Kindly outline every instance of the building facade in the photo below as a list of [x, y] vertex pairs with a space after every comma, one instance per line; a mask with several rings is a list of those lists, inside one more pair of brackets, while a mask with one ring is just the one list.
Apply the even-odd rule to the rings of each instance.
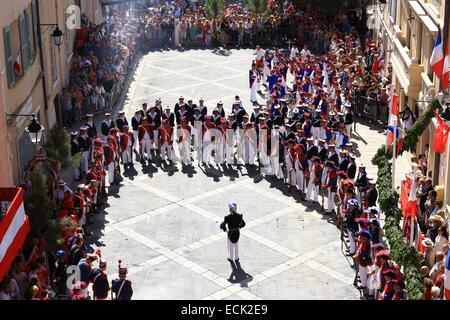
[[[441, 82], [431, 70], [430, 60], [438, 33], [440, 28], [443, 37], [444, 49], [448, 38], [450, 1], [442, 0], [390, 0], [383, 4], [378, 1], [374, 2], [376, 20], [374, 36], [382, 47], [385, 60], [391, 63], [393, 72], [392, 87], [393, 92], [399, 96], [399, 111], [403, 111], [407, 106], [415, 113], [416, 117], [426, 111], [430, 103], [440, 92]], [[432, 178], [435, 185], [440, 186], [446, 190], [444, 197], [446, 204], [450, 205], [450, 164], [449, 145], [445, 153], [437, 154], [433, 152], [433, 145], [434, 135], [437, 125], [437, 121], [434, 117], [429, 126], [421, 137], [417, 146], [416, 157], [428, 151], [428, 158], [427, 175]]]
[[[34, 157], [35, 150], [25, 130], [31, 118], [21, 117], [11, 117], [7, 114], [18, 115], [35, 114], [40, 122], [46, 129], [44, 135], [57, 123], [61, 116], [59, 108], [59, 94], [69, 82], [69, 77], [76, 29], [66, 22], [72, 15], [73, 5], [79, 5], [83, 14], [83, 9], [87, 10], [85, 15], [94, 17], [102, 12], [99, 1], [77, 0], [10, 0], [4, 1], [0, 15], [0, 27], [2, 31], [0, 35], [0, 97], [1, 101], [0, 122], [0, 143], [6, 140], [5, 152], [9, 160], [0, 164], [0, 173], [9, 169], [10, 174], [2, 175], [0, 182], [3, 185], [19, 184], [26, 163]], [[52, 35], [57, 25], [64, 35], [64, 40], [62, 44], [57, 46]]]

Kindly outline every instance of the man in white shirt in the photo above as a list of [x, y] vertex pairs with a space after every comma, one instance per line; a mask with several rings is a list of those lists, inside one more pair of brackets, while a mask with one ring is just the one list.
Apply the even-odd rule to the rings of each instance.
[[290, 59], [292, 60], [295, 59], [296, 56], [299, 52], [298, 47], [294, 44], [291, 49], [290, 55]]
[[311, 54], [310, 50], [309, 50], [307, 45], [305, 45], [301, 52], [302, 59], [305, 59], [311, 55]]

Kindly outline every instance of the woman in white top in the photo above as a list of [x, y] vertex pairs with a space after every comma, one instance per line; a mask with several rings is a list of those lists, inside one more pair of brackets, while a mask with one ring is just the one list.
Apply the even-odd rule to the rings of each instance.
[[449, 242], [448, 235], [448, 231], [446, 227], [445, 226], [441, 226], [439, 229], [438, 234], [435, 240], [434, 248], [434, 252], [436, 253], [439, 252], [444, 252], [444, 250], [443, 250], [445, 246], [448, 246]]

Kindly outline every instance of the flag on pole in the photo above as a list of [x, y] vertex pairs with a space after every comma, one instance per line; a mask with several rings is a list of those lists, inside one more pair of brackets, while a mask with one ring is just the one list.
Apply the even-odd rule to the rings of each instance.
[[446, 260], [445, 277], [444, 286], [444, 299], [446, 300], [450, 300], [450, 251], [449, 249], [447, 255]]
[[[403, 129], [400, 125], [396, 125], [396, 133], [395, 137], [396, 145], [396, 157], [398, 157], [399, 153], [402, 149], [403, 145], [403, 135], [404, 137]], [[393, 143], [394, 141], [394, 129], [393, 125], [388, 127], [387, 140], [387, 147], [385, 148], [389, 149]]]
[[438, 78], [441, 78], [442, 76], [443, 69], [444, 65], [444, 61], [443, 48], [441, 34], [440, 29], [436, 41], [435, 46], [432, 53], [430, 61], [430, 64], [434, 73], [435, 73]]
[[390, 112], [389, 119], [389, 124], [390, 126], [394, 126], [394, 120], [396, 123], [398, 116], [398, 95], [392, 95], [391, 100]]
[[450, 64], [449, 45], [447, 41], [446, 49], [446, 53], [444, 61], [443, 70], [442, 85], [442, 89], [448, 89], [449, 87], [450, 68]]
[[29, 219], [25, 212], [23, 200], [23, 192], [21, 188], [0, 188], [0, 200], [6, 207], [6, 212], [0, 223], [0, 282], [4, 278], [26, 239], [30, 229]]

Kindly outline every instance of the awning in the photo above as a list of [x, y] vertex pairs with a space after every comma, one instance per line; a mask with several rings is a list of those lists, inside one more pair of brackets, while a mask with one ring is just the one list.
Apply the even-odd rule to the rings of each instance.
[[422, 15], [424, 16], [420, 16], [420, 18], [423, 23], [426, 27], [433, 35], [433, 36], [437, 36], [438, 31], [439, 31], [438, 27], [432, 19], [427, 15]]
[[30, 227], [28, 217], [25, 213], [23, 198], [22, 188], [0, 188], [0, 201], [2, 210], [6, 209], [6, 212], [0, 222], [0, 281], [2, 281], [4, 276], [8, 271], [17, 254], [23, 245], [30, 230]]
[[413, 10], [418, 16], [425, 15], [426, 15], [426, 13], [425, 11], [418, 1], [409, 1], [409, 4]]

